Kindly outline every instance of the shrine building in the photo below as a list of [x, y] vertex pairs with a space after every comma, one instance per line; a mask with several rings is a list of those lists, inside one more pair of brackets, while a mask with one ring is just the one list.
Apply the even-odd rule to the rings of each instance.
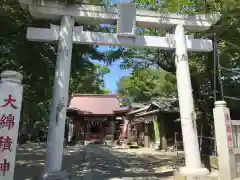
[[129, 112], [128, 108], [121, 108], [119, 99], [117, 95], [113, 94], [73, 94], [70, 100], [69, 106], [67, 110], [67, 118], [72, 120], [73, 128], [73, 136], [75, 141], [94, 142], [101, 143], [105, 142], [111, 143], [120, 136], [120, 127], [123, 121], [123, 116], [128, 112]]

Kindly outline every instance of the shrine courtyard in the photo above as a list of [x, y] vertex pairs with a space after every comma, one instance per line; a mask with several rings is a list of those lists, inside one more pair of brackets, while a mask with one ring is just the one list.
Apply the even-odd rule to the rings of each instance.
[[[90, 144], [88, 145], [78, 145], [64, 149], [63, 162], [63, 166], [70, 174], [72, 180], [138, 180], [153, 180], [157, 179], [168, 180], [172, 180], [173, 171], [172, 171], [177, 159], [175, 154], [163, 154], [149, 149], [133, 150], [123, 149], [97, 144]], [[39, 178], [43, 170], [46, 149], [41, 144], [34, 143], [19, 146], [17, 150], [15, 173], [14, 180], [34, 180]]]

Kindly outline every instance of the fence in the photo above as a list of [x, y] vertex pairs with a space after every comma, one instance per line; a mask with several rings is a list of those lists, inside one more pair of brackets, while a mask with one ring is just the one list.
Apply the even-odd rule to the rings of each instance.
[[236, 154], [240, 154], [240, 120], [231, 120], [232, 128], [233, 141], [234, 153]]
[[240, 120], [231, 120], [232, 128], [233, 144], [234, 152], [236, 160], [236, 165], [238, 176], [239, 178], [240, 172]]
[[[238, 177], [240, 177], [240, 120], [231, 120], [232, 130], [233, 144], [234, 152], [236, 159], [236, 166]], [[201, 153], [204, 153], [205, 146], [207, 146], [211, 145], [211, 147], [207, 147], [206, 149], [212, 148], [211, 149], [211, 154], [207, 154], [210, 155], [217, 157], [217, 148], [215, 142], [215, 138], [213, 137], [198, 136]], [[181, 136], [180, 134], [177, 135]]]

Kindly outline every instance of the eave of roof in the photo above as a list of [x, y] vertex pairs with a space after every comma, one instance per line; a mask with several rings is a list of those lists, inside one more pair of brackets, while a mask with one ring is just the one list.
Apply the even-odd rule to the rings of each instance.
[[144, 107], [133, 111], [129, 112], [128, 115], [133, 115], [140, 112], [147, 110], [150, 106], [151, 105], [148, 105]]
[[179, 99], [173, 98], [158, 98], [157, 100], [152, 102], [152, 105], [154, 105], [158, 107], [159, 107], [160, 111], [165, 112], [179, 112], [179, 108], [177, 104], [178, 100]]
[[131, 103], [131, 107], [136, 108], [142, 108], [146, 106], [146, 103]]
[[156, 114], [160, 111], [159, 110], [158, 108], [157, 110], [155, 110], [144, 112], [137, 114], [136, 113], [136, 117], [141, 117], [151, 115]]
[[92, 114], [92, 113], [87, 111], [83, 111], [77, 108], [67, 108], [67, 112], [75, 112], [79, 114]]
[[[148, 114], [147, 110], [152, 106], [157, 106], [159, 109], [155, 111], [168, 112], [173, 112], [171, 113], [178, 112], [179, 112], [179, 107], [177, 107], [177, 106], [173, 104], [179, 99], [175, 98], [168, 98], [162, 97], [164, 98], [157, 98], [157, 100], [156, 101], [152, 101], [149, 105], [145, 105], [145, 106], [136, 110], [129, 112], [128, 115], [133, 115], [138, 114], [137, 116], [139, 116], [138, 112], [139, 113], [142, 113], [143, 115]], [[150, 112], [152, 112], [151, 110]]]
[[126, 113], [130, 111], [129, 108], [123, 108], [121, 109], [112, 110], [115, 112], [113, 113]]
[[115, 97], [119, 99], [118, 95], [116, 94], [84, 94], [74, 93], [73, 92], [72, 97], [75, 97], [87, 96], [91, 97], [95, 96], [100, 97], [98, 96], [103, 97]]

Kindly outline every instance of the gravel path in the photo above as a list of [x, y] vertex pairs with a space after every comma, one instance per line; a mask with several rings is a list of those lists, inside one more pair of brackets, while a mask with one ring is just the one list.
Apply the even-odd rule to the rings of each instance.
[[[161, 172], [167, 170], [163, 168], [172, 163], [172, 157], [160, 156], [156, 159], [156, 155], [151, 154], [147, 155], [142, 155], [121, 151], [117, 149], [102, 145], [90, 144], [86, 146], [79, 146], [68, 148], [64, 150], [63, 162], [63, 168], [68, 171], [71, 177], [71, 180], [158, 180], [165, 180], [166, 178], [171, 179], [172, 171], [166, 172]], [[44, 161], [45, 157], [45, 149], [41, 147], [37, 144], [29, 144], [18, 147], [15, 170], [15, 175], [14, 180], [37, 180], [43, 172]]]
[[[14, 180], [39, 180], [39, 178], [43, 172], [44, 166], [45, 155], [46, 149], [41, 147], [36, 143], [37, 144], [31, 143], [33, 144], [28, 144], [22, 145], [18, 147], [17, 152], [15, 170]], [[79, 180], [81, 180], [82, 175], [83, 171], [84, 161], [85, 155], [84, 146], [75, 146], [77, 147], [73, 147], [64, 149], [63, 162], [63, 168], [69, 172], [71, 176], [75, 177]]]
[[172, 171], [165, 172], [161, 172], [157, 171], [157, 169], [166, 165], [170, 159], [165, 157], [165, 159], [160, 160], [151, 155], [147, 156], [138, 156], [134, 154], [130, 154], [125, 152], [121, 152], [117, 150], [110, 147], [92, 144], [86, 147], [86, 160], [88, 164], [85, 168], [85, 173], [82, 180], [156, 180], [168, 178], [172, 175]]

